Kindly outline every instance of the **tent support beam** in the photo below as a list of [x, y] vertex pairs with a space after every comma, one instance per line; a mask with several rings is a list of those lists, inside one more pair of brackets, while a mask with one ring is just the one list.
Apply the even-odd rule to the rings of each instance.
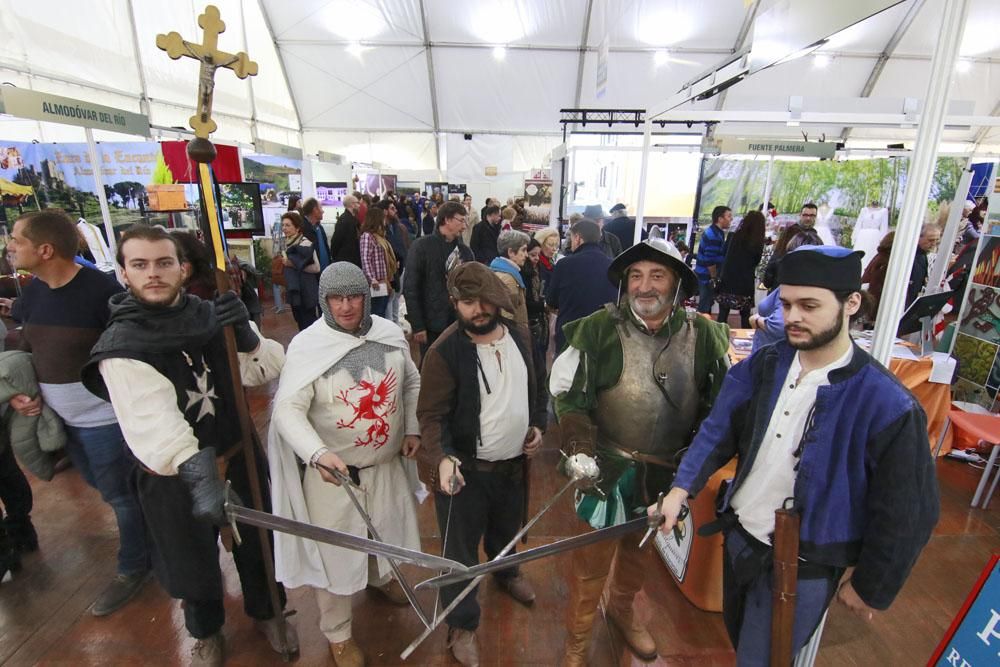
[[[973, 140], [973, 148], [972, 153], [975, 154], [981, 143], [985, 140], [989, 133], [991, 128], [987, 125], [982, 127], [975, 136]], [[1000, 115], [1000, 101], [999, 99], [989, 115], [996, 117]]]
[[145, 75], [141, 57], [141, 51], [139, 47], [137, 26], [136, 25], [134, 9], [134, 0], [128, 0], [127, 4], [130, 27], [131, 27], [134, 57], [137, 68], [140, 86], [141, 96], [139, 100], [140, 112], [150, 118], [150, 122], [152, 122]]
[[[889, 285], [905, 286], [908, 282], [926, 210], [928, 193], [933, 175], [940, 139], [943, 131], [949, 86], [971, 0], [945, 0], [942, 21], [940, 38], [935, 45], [928, 85], [924, 97], [925, 102], [907, 178], [907, 183], [894, 245], [897, 250], [891, 254], [885, 283]], [[884, 366], [888, 366], [899, 322], [904, 311], [906, 292], [905, 288], [883, 292], [871, 346], [871, 355]]]
[[[247, 77], [246, 82], [248, 92], [250, 107], [250, 124], [251, 142], [256, 145], [259, 139], [258, 133], [257, 116], [254, 90], [253, 85], [253, 77]], [[240, 0], [239, 7], [239, 11], [242, 35], [242, 46], [244, 52], [249, 52], [246, 27], [244, 0]], [[291, 92], [289, 89], [289, 95], [291, 98]]]
[[[743, 49], [752, 27], [761, 4], [761, 0], [755, 0], [747, 10], [744, 20], [734, 44], [732, 51], [733, 54], [737, 53]], [[719, 94], [716, 99], [715, 109], [720, 110], [724, 107], [728, 92], [728, 88]]]
[[[870, 97], [888, 62], [915, 19], [925, 4], [925, 0], [913, 0], [913, 2], [879, 56], [862, 89], [860, 97], [865, 98]], [[841, 142], [846, 142], [850, 135], [852, 128], [846, 126], [841, 135]]]
[[264, 21], [265, 25], [274, 45], [283, 80], [284, 80], [286, 87], [298, 125], [298, 130], [302, 132], [302, 119], [295, 95], [291, 87], [284, 58], [281, 52], [281, 41], [276, 39], [271, 21], [262, 0], [257, 0], [258, 6]]
[[429, 90], [432, 112], [433, 129], [437, 170], [443, 174], [445, 170], [441, 162], [440, 136], [441, 132], [440, 127], [438, 101], [436, 93], [436, 86], [432, 50], [429, 34], [426, 6], [424, 0], [419, 0], [419, 6], [423, 39], [423, 46], [426, 56]]
[[581, 101], [583, 78], [589, 33], [591, 24], [593, 5], [593, 0], [587, 0], [585, 16], [580, 43], [579, 54], [576, 89], [574, 101], [574, 107], [580, 107]]

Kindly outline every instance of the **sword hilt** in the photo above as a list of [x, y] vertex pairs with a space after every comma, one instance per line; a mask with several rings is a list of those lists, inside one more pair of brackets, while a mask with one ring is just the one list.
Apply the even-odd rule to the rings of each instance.
[[233, 500], [234, 495], [231, 489], [232, 484], [230, 480], [226, 480], [225, 493], [223, 508], [224, 515], [228, 521], [229, 526], [232, 532], [233, 540], [237, 546], [242, 545], [242, 540], [238, 530], [236, 518], [232, 510], [234, 505]]

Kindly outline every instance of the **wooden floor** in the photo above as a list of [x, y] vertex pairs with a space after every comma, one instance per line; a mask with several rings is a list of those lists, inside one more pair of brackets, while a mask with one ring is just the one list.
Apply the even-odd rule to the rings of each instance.
[[[111, 511], [71, 468], [48, 483], [31, 480], [35, 495], [34, 521], [40, 537], [40, 552], [25, 558], [23, 571], [0, 587], [0, 662], [7, 665], [184, 665], [193, 640], [186, 636], [180, 606], [151, 581], [130, 605], [108, 618], [93, 618], [86, 610], [115, 571], [116, 531]], [[832, 609], [818, 660], [819, 665], [915, 665], [925, 663], [992, 551], [1000, 548], [1000, 498], [988, 512], [968, 508], [979, 471], [951, 460], [938, 462], [943, 517], [894, 608], [865, 625], [837, 605]], [[533, 608], [521, 607], [488, 581], [479, 593], [485, 611], [479, 634], [484, 665], [556, 665], [561, 658], [568, 558], [561, 556], [530, 563], [523, 569], [535, 585], [538, 598]], [[735, 661], [719, 615], [698, 611], [680, 595], [658, 557], [649, 549], [647, 586], [637, 599], [638, 614], [647, 619], [659, 646], [658, 665], [731, 665]], [[407, 608], [393, 607], [365, 592], [355, 597], [354, 634], [371, 665], [402, 665], [398, 655], [423, 628]], [[276, 665], [281, 663], [242, 612], [238, 583], [230, 556], [221, 555], [226, 581], [228, 665]], [[308, 591], [300, 588], [289, 593], [301, 642], [300, 665], [330, 664], [326, 643], [318, 628], [316, 601]], [[558, 433], [552, 428], [532, 473], [532, 507], [537, 507], [553, 494], [559, 482], [555, 469]], [[567, 498], [532, 529], [529, 547], [582, 531]], [[621, 642], [599, 617], [592, 644], [591, 665], [642, 665], [623, 648]], [[439, 629], [410, 657], [409, 665], [454, 665], [445, 647], [444, 631]], [[419, 511], [423, 550], [438, 553], [441, 544], [429, 500]], [[286, 343], [295, 332], [290, 313], [265, 316], [264, 332]], [[271, 386], [254, 392], [252, 406], [258, 428], [265, 428]], [[431, 592], [419, 594], [427, 609], [434, 605]]]

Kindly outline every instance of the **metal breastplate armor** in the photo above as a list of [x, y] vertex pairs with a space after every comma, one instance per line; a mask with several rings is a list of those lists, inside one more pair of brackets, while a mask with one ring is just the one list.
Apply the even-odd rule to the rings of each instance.
[[651, 454], [671, 460], [677, 452], [688, 444], [697, 416], [699, 397], [694, 369], [697, 331], [689, 318], [670, 339], [648, 335], [639, 330], [630, 319], [616, 324], [623, 355], [622, 375], [614, 386], [598, 394], [594, 420], [598, 428], [598, 449], [608, 445], [624, 450]]

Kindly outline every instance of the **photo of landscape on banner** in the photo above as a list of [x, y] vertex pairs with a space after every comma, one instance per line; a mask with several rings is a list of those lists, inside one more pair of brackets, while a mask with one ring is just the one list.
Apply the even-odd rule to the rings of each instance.
[[[2, 214], [7, 221], [16, 218], [20, 212], [54, 207], [64, 209], [75, 218], [81, 217], [100, 226], [102, 218], [87, 143], [41, 144], [0, 141], [0, 192], [3, 198]], [[153, 185], [174, 183], [172, 176], [163, 160], [160, 144], [155, 142], [105, 142], [98, 145], [101, 172], [113, 226], [118, 230], [140, 222], [161, 223], [163, 216], [150, 210], [148, 188]]]

